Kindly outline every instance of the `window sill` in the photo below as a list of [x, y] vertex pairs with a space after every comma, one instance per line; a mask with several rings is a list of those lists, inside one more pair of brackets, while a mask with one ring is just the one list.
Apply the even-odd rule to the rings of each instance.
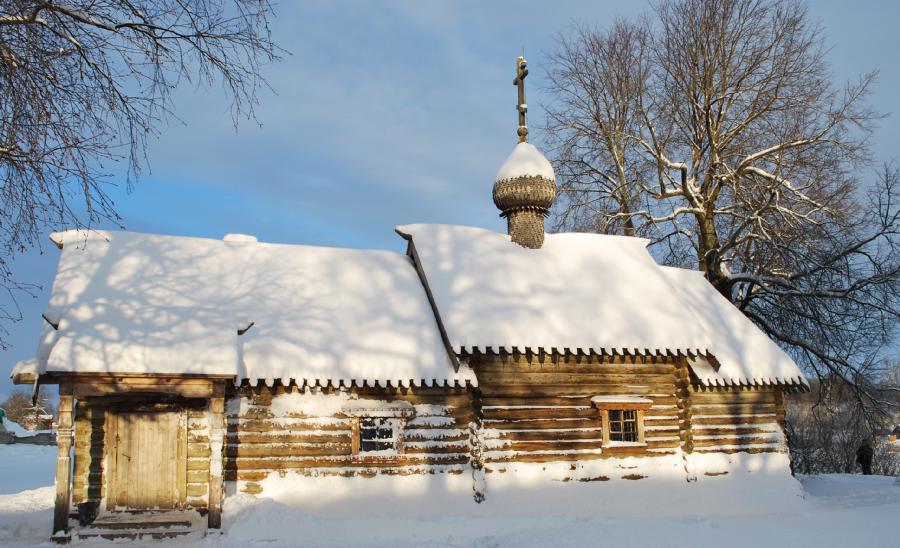
[[399, 453], [387, 454], [358, 453], [358, 454], [351, 455], [350, 465], [363, 465], [361, 466], [376, 464], [391, 465], [399, 463], [403, 461], [403, 454]]
[[621, 447], [623, 448], [627, 447], [631, 448], [636, 447], [646, 447], [649, 445], [645, 442], [635, 442], [615, 441], [611, 441], [603, 447], [608, 448], [617, 448]]

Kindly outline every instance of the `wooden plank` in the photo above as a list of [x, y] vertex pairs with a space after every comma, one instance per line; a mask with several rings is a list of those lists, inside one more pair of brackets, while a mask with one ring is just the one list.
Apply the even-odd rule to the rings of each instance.
[[504, 440], [502, 445], [498, 446], [494, 443], [489, 444], [488, 451], [564, 451], [595, 449], [600, 449], [604, 443], [601, 438], [588, 438], [588, 441], [565, 440], [559, 440], [544, 442], [509, 440]]
[[528, 418], [543, 419], [566, 418], [595, 418], [600, 414], [597, 409], [590, 407], [582, 407], [550, 408], [542, 407], [540, 408], [514, 407], [512, 408], [483, 408], [483, 413], [484, 419], [491, 420], [517, 419]]
[[304, 421], [299, 418], [297, 422], [287, 423], [277, 423], [272, 421], [262, 420], [251, 420], [241, 421], [234, 425], [237, 432], [266, 432], [299, 433], [326, 430], [341, 430], [350, 431], [349, 419], [341, 419], [333, 423], [317, 423], [314, 421]]
[[176, 459], [177, 475], [177, 506], [181, 507], [185, 507], [188, 494], [186, 487], [188, 483], [187, 478], [187, 470], [186, 466], [187, 462], [188, 445], [187, 434], [187, 413], [184, 412], [176, 416], [177, 426], [177, 442], [178, 446]]
[[558, 429], [548, 430], [549, 429], [520, 431], [512, 430], [502, 431], [497, 439], [524, 441], [570, 440], [591, 438], [602, 439], [601, 434], [601, 429], [598, 427], [593, 427], [587, 430], [562, 430]]
[[88, 377], [79, 380], [75, 385], [75, 396], [81, 398], [98, 397], [136, 392], [169, 393], [189, 398], [208, 398], [212, 390], [210, 380], [202, 379], [186, 379], [147, 377], [111, 377], [103, 379]]
[[485, 463], [531, 462], [532, 463], [561, 462], [592, 460], [602, 459], [608, 457], [603, 453], [585, 453], [551, 454], [528, 453], [524, 453], [509, 455], [499, 455], [495, 453], [486, 453], [485, 458]]
[[269, 433], [247, 432], [228, 432], [226, 439], [228, 446], [251, 444], [290, 443], [351, 443], [351, 436], [349, 431], [334, 431], [335, 435], [327, 434], [299, 433]]
[[[239, 416], [229, 416], [230, 420], [239, 419], [242, 421], [268, 421], [275, 423], [275, 419], [313, 419], [324, 418], [319, 415], [297, 411], [290, 411], [282, 414], [276, 417], [269, 407], [258, 406], [245, 409]], [[460, 419], [467, 419], [473, 411], [469, 408], [463, 407], [454, 407], [447, 406], [444, 412], [429, 414], [423, 413], [416, 415], [420, 417], [432, 416], [443, 417], [450, 417]], [[340, 414], [336, 414], [332, 418], [347, 418]], [[401, 401], [405, 399], [396, 399], [393, 401]], [[383, 399], [378, 401], [388, 402]]]
[[484, 369], [478, 372], [479, 385], [481, 389], [484, 384], [501, 383], [534, 384], [587, 384], [599, 386], [643, 385], [645, 386], [674, 387], [675, 377], [671, 374], [625, 374], [608, 372], [596, 373], [559, 373], [550, 371], [544, 372], [518, 371], [504, 371]]
[[617, 385], [600, 385], [574, 382], [570, 383], [548, 383], [530, 385], [526, 384], [496, 383], [479, 383], [479, 388], [482, 392], [484, 398], [503, 397], [517, 397], [521, 398], [538, 397], [580, 396], [589, 398], [596, 395], [631, 395], [644, 396], [657, 393], [674, 394], [674, 385], [664, 386], [641, 385], [637, 383]]
[[758, 447], [736, 448], [726, 448], [717, 447], [713, 448], [698, 448], [695, 452], [702, 453], [722, 453], [726, 454], [745, 453], [753, 454], [774, 453], [778, 453], [783, 452], [783, 449], [776, 447]]
[[374, 468], [397, 467], [436, 464], [458, 464], [469, 463], [469, 454], [448, 455], [402, 455], [395, 457], [375, 457], [349, 456], [330, 459], [323, 459], [315, 457], [298, 458], [289, 460], [279, 459], [245, 458], [225, 459], [225, 470], [267, 470], [274, 471], [307, 468], [326, 468], [343, 467]]
[[777, 420], [780, 426], [784, 429], [786, 425], [785, 418], [784, 391], [782, 388], [777, 388], [775, 391], [775, 402], [774, 406]]
[[773, 424], [767, 423], [759, 423], [755, 424], [736, 424], [716, 425], [708, 426], [696, 423], [693, 427], [694, 435], [724, 435], [766, 433], [770, 433], [777, 431]]
[[210, 400], [209, 431], [211, 455], [209, 461], [210, 474], [209, 479], [208, 528], [217, 529], [221, 527], [221, 516], [224, 493], [224, 485], [223, 474], [225, 457], [224, 452], [224, 440], [226, 431], [225, 410], [225, 382], [217, 384], [214, 388], [214, 395]]
[[187, 457], [202, 457], [209, 458], [211, 455], [211, 449], [209, 444], [191, 444], [187, 450]]
[[351, 455], [351, 443], [344, 444], [319, 444], [311, 445], [285, 444], [277, 445], [255, 444], [246, 444], [238, 446], [226, 446], [225, 453], [226, 457], [279, 457], [302, 456], [326, 456]]
[[745, 424], [776, 423], [776, 414], [733, 416], [706, 416], [693, 414], [693, 424], [695, 428], [699, 425], [736, 425]]
[[186, 492], [187, 496], [194, 497], [200, 497], [204, 496], [208, 494], [208, 484], [204, 483], [205, 484], [188, 484], [186, 487]]
[[68, 520], [70, 505], [72, 472], [70, 452], [73, 440], [73, 421], [74, 403], [73, 388], [71, 384], [61, 384], [59, 388], [59, 394], [57, 444], [57, 456], [55, 476], [56, 482], [56, 489], [53, 530], [54, 536], [59, 535], [67, 536], [69, 531]]
[[87, 409], [79, 402], [75, 405], [73, 448], [72, 452], [73, 464], [72, 495], [72, 503], [76, 505], [87, 500], [87, 476], [89, 472], [90, 458], [90, 435], [91, 425]]
[[538, 405], [576, 405], [591, 406], [591, 395], [585, 395], [578, 397], [495, 397], [484, 397], [480, 400], [483, 406], [507, 406]]
[[648, 375], [671, 375], [675, 370], [675, 364], [608, 364], [589, 363], [581, 364], [566, 364], [538, 363], [530, 364], [526, 362], [505, 364], [501, 362], [491, 364], [482, 364], [478, 366], [477, 371], [480, 379], [482, 375], [500, 374], [496, 371], [501, 371], [507, 375], [514, 375], [518, 372], [539, 372], [563, 374], [612, 374], [633, 376]]
[[195, 484], [207, 484], [209, 479], [209, 475], [208, 470], [185, 470], [186, 483]]
[[647, 425], [658, 426], [669, 426], [677, 428], [680, 426], [680, 422], [677, 416], [669, 416], [661, 415], [657, 416], [645, 415], [645, 422]]
[[115, 449], [117, 444], [117, 417], [115, 413], [106, 412], [106, 422], [107, 426], [106, 430], [104, 447], [105, 457], [107, 467], [105, 493], [107, 502], [106, 506], [108, 511], [115, 508], [118, 494], [115, 488], [117, 484], [118, 470], [116, 457], [117, 453]]
[[696, 434], [694, 438], [694, 448], [727, 445], [732, 446], [747, 445], [770, 444], [778, 444], [781, 440], [776, 433], [771, 435], [734, 436], [722, 436], [709, 439], [698, 439]]
[[188, 458], [186, 467], [188, 471], [204, 471], [209, 474], [210, 463], [209, 459], [205, 458]]
[[691, 393], [692, 400], [694, 404], [737, 403], [765, 403], [774, 404], [775, 400], [775, 395], [773, 390], [757, 390], [749, 389], [747, 390], [697, 391]]
[[744, 403], [722, 404], [705, 404], [694, 401], [692, 404], [692, 413], [700, 415], [733, 415], [756, 414], [764, 413], [771, 414], [776, 414], [776, 405], [768, 403]]
[[540, 419], [536, 420], [484, 420], [484, 427], [489, 429], [506, 430], [513, 429], [517, 430], [524, 429], [556, 429], [563, 428], [567, 429], [572, 428], [594, 428], [599, 427], [599, 417], [595, 419], [582, 418], [567, 420]]
[[638, 434], [638, 440], [643, 442], [645, 438], [644, 421], [645, 409], [638, 409], [635, 411], [636, 415], [636, 423]]
[[674, 449], [679, 447], [681, 442], [679, 438], [675, 436], [675, 439], [670, 439], [660, 440], [652, 438], [646, 438], [647, 449], [651, 449], [668, 448]]
[[502, 367], [559, 367], [611, 369], [621, 369], [627, 372], [631, 372], [636, 368], [647, 368], [673, 366], [679, 358], [664, 355], [635, 359], [621, 355], [601, 354], [595, 353], [581, 357], [581, 363], [576, 363], [574, 358], [565, 361], [564, 356], [546, 349], [545, 358], [542, 363], [539, 352], [533, 352], [530, 360], [526, 353], [512, 354], [505, 360], [496, 354], [478, 353], [470, 356], [469, 361], [478, 371], [482, 369]]
[[403, 454], [408, 455], [423, 455], [427, 456], [432, 455], [436, 457], [443, 454], [452, 453], [456, 454], [463, 453], [468, 454], [469, 450], [469, 446], [468, 443], [454, 443], [433, 447], [423, 447], [411, 446], [408, 444], [404, 445], [403, 450]]
[[351, 454], [356, 455], [360, 453], [361, 447], [361, 440], [360, 419], [357, 417], [352, 419], [350, 424], [351, 428]]

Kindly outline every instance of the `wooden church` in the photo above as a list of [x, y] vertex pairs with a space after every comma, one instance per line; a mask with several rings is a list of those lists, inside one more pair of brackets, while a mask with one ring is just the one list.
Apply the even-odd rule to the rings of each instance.
[[[515, 464], [613, 462], [628, 458], [685, 460], [699, 454], [785, 453], [784, 395], [807, 388], [796, 364], [696, 272], [657, 265], [641, 238], [585, 234], [544, 234], [544, 219], [557, 193], [552, 165], [526, 139], [524, 91], [525, 62], [518, 59], [520, 141], [497, 174], [492, 199], [508, 222], [508, 235], [473, 227], [417, 224], [396, 227], [406, 253], [263, 243], [244, 235], [227, 235], [221, 240], [104, 231], [54, 233], [50, 238], [62, 251], [36, 358], [15, 365], [15, 383], [60, 386], [54, 537], [64, 541], [74, 534], [111, 536], [136, 515], [176, 532], [179, 519], [218, 529], [226, 491], [259, 494], [270, 475], [402, 476], [413, 474], [450, 474], [473, 477], [473, 504], [482, 501], [494, 475], [510, 473]], [[685, 485], [694, 478], [685, 466]], [[653, 475], [638, 468], [635, 478]]]

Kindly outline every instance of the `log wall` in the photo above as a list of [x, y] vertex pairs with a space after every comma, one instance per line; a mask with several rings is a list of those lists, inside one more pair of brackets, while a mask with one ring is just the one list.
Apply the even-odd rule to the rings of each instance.
[[210, 412], [208, 408], [187, 410], [187, 447], [186, 498], [188, 506], [199, 509], [207, 509], [210, 477]]
[[747, 387], [721, 387], [711, 388], [695, 384], [690, 389], [691, 433], [689, 450], [700, 453], [724, 453], [747, 452], [751, 453], [782, 452], [787, 450], [784, 432], [783, 388], [775, 386]]
[[[256, 385], [228, 389], [225, 409], [224, 480], [239, 480], [243, 492], [260, 493], [260, 481], [273, 472], [283, 474], [292, 471], [308, 475], [361, 475], [430, 473], [436, 470], [460, 474], [491, 463], [571, 461], [608, 458], [675, 454], [679, 448], [689, 453], [785, 452], [783, 387], [772, 386], [733, 388], [708, 388], [697, 383], [682, 357], [668, 355], [651, 357], [611, 355], [552, 356], [483, 354], [467, 357], [479, 379], [479, 387], [379, 388], [306, 388]], [[110, 412], [125, 401], [99, 398], [78, 402], [76, 409], [72, 503], [103, 499], [105, 492], [106, 427]], [[415, 412], [404, 420], [399, 453], [374, 455], [354, 452], [354, 419], [333, 406], [338, 401], [407, 402]], [[210, 500], [210, 408], [195, 403], [184, 408], [187, 427], [186, 504], [204, 510]], [[638, 396], [650, 400], [649, 408], [643, 410], [644, 444], [603, 445], [601, 413], [591, 402], [593, 396]], [[322, 406], [286, 405], [284, 396], [318, 401]]]
[[[481, 422], [484, 429], [484, 462], [536, 462], [578, 460], [639, 455], [661, 455], [675, 453], [680, 444], [679, 423], [682, 417], [676, 392], [676, 370], [680, 359], [673, 356], [646, 357], [598, 355], [569, 356], [551, 355], [543, 357], [523, 354], [516, 355], [484, 354], [470, 358], [479, 380]], [[602, 447], [601, 413], [591, 403], [592, 396], [639, 396], [653, 401], [650, 408], [644, 411], [645, 446]]]
[[[297, 387], [244, 386], [229, 396], [226, 408], [225, 480], [240, 480], [243, 492], [256, 493], [262, 489], [258, 482], [272, 472], [284, 473], [292, 471], [308, 475], [332, 474], [341, 475], [361, 475], [427, 473], [439, 467], [445, 471], [460, 473], [469, 468], [469, 425], [474, 419], [471, 393], [464, 388], [355, 388], [343, 390], [302, 389]], [[406, 401], [415, 408], [415, 416], [406, 420], [402, 432], [402, 450], [394, 455], [353, 454], [353, 418], [337, 410], [323, 415], [314, 400], [327, 407], [331, 400], [343, 401], [348, 398], [386, 402]], [[280, 405], [278, 398], [299, 395], [306, 404], [298, 406]]]
[[100, 501], [104, 495], [104, 451], [106, 408], [90, 406], [80, 400], [76, 405], [74, 426], [75, 430], [72, 501], [75, 505], [89, 500]]
[[[107, 452], [106, 441], [107, 418], [121, 402], [107, 404], [101, 399], [90, 399], [77, 402], [75, 412], [75, 434], [72, 501], [75, 505], [87, 501], [102, 501], [106, 495], [106, 464]], [[209, 475], [209, 432], [208, 409], [190, 408], [185, 410], [187, 425], [187, 457], [186, 506], [200, 510], [207, 508]], [[173, 432], [171, 438], [176, 439], [177, 434]]]

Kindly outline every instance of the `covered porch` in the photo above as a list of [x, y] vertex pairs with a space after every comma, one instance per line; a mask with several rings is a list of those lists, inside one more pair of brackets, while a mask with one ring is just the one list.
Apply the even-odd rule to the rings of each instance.
[[129, 374], [78, 374], [56, 373], [37, 376], [24, 373], [13, 379], [18, 383], [58, 384], [60, 395], [55, 479], [56, 486], [53, 539], [62, 543], [76, 537], [116, 538], [146, 536], [158, 538], [220, 528], [223, 493], [223, 451], [226, 426], [224, 409], [226, 388], [233, 383], [233, 377], [221, 376]]

